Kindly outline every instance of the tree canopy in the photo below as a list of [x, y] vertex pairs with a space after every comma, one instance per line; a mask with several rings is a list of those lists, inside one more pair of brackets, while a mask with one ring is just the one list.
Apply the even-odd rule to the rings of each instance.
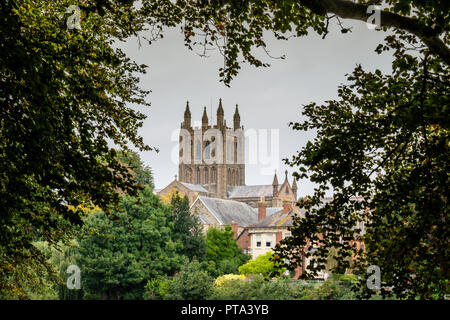
[[78, 262], [82, 275], [82, 286], [90, 298], [123, 299], [142, 299], [145, 286], [150, 279], [160, 276], [172, 275], [179, 270], [184, 263], [185, 257], [178, 254], [183, 245], [173, 238], [173, 226], [170, 209], [161, 202], [157, 196], [153, 195], [152, 191], [147, 185], [138, 198], [123, 196], [120, 205], [120, 209], [112, 212], [110, 217], [100, 210], [88, 216], [83, 227], [84, 231], [79, 240], [80, 248], [80, 257]]
[[214, 263], [216, 272], [215, 276], [230, 273], [237, 273], [238, 267], [245, 263], [250, 257], [247, 255], [243, 254], [236, 241], [234, 238], [234, 233], [231, 229], [231, 226], [227, 225], [223, 230], [212, 227], [208, 229], [206, 236], [207, 254], [206, 256], [207, 260]]
[[110, 146], [110, 142], [127, 151], [129, 143], [142, 150], [149, 150], [136, 130], [141, 126], [144, 115], [129, 107], [130, 103], [147, 106], [146, 91], [139, 89], [137, 74], [145, 72], [145, 67], [136, 64], [125, 56], [121, 50], [112, 46], [118, 30], [125, 29], [123, 15], [112, 23], [109, 16], [92, 15], [82, 15], [82, 29], [68, 29], [66, 22], [70, 15], [66, 11], [73, 2], [65, 0], [51, 1], [33, 0], [17, 1], [7, 0], [0, 3], [0, 114], [0, 204], [3, 209], [0, 219], [2, 230], [0, 234], [0, 289], [13, 290], [3, 281], [13, 274], [25, 273], [26, 265], [36, 264], [40, 266], [44, 259], [32, 242], [38, 236], [51, 243], [70, 237], [74, 226], [81, 226], [83, 213], [81, 207], [96, 205], [107, 211], [113, 205], [118, 203], [117, 189], [133, 194], [137, 190], [131, 174], [116, 158], [115, 149]]

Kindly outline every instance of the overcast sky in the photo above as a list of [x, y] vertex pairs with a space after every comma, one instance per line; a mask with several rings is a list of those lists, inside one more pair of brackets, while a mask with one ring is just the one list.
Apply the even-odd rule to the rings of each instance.
[[[152, 91], [148, 98], [152, 105], [147, 109], [137, 108], [148, 116], [140, 133], [148, 145], [159, 148], [160, 152], [149, 151], [140, 153], [143, 162], [152, 167], [156, 188], [162, 188], [173, 180], [178, 171], [178, 164], [172, 160], [171, 154], [177, 151], [177, 141], [172, 140], [173, 132], [180, 128], [187, 99], [190, 104], [193, 124], [201, 121], [203, 106], [207, 107], [208, 116], [215, 124], [218, 101], [222, 98], [227, 125], [232, 127], [235, 104], [239, 105], [241, 120], [244, 130], [266, 131], [269, 136], [265, 139], [270, 151], [270, 135], [278, 130], [279, 136], [279, 152], [277, 156], [278, 178], [280, 182], [284, 181], [284, 171], [288, 169], [290, 182], [294, 169], [283, 164], [282, 159], [294, 155], [309, 140], [314, 139], [314, 133], [293, 131], [287, 124], [291, 121], [299, 121], [303, 105], [313, 102], [317, 103], [336, 98], [338, 85], [345, 82], [345, 74], [350, 73], [358, 63], [368, 70], [380, 69], [386, 72], [390, 70], [390, 54], [377, 55], [374, 50], [377, 45], [385, 36], [384, 32], [371, 30], [363, 23], [344, 20], [347, 26], [353, 26], [352, 33], [342, 34], [334, 21], [330, 32], [324, 40], [314, 32], [303, 38], [293, 38], [288, 41], [279, 41], [269, 38], [268, 47], [272, 56], [286, 55], [286, 60], [263, 58], [272, 65], [268, 68], [255, 68], [244, 64], [239, 74], [232, 82], [230, 89], [219, 81], [218, 69], [223, 65], [223, 57], [217, 52], [212, 52], [210, 58], [202, 58], [184, 46], [183, 37], [179, 28], [166, 29], [164, 38], [149, 45], [143, 42], [140, 48], [137, 39], [131, 39], [120, 47], [135, 61], [149, 66], [148, 73], [141, 78], [141, 85], [144, 89]], [[246, 164], [246, 185], [271, 184], [274, 170], [259, 157], [256, 164]], [[305, 179], [298, 182], [300, 197], [313, 192], [314, 185]]]

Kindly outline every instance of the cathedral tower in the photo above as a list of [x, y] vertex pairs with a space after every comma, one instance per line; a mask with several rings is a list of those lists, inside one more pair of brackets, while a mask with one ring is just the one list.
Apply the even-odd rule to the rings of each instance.
[[222, 198], [227, 198], [228, 187], [245, 185], [245, 157], [244, 153], [245, 147], [245, 142], [243, 132], [243, 128], [240, 124], [240, 117], [237, 104], [233, 119], [233, 128], [228, 128], [225, 121], [223, 105], [220, 98], [217, 110], [217, 121], [216, 125], [210, 124], [208, 118], [206, 107], [204, 107], [201, 123], [201, 127], [191, 127], [191, 115], [188, 102], [184, 115], [184, 120], [181, 125], [179, 163], [179, 181], [192, 184], [201, 185], [209, 190], [214, 196]]

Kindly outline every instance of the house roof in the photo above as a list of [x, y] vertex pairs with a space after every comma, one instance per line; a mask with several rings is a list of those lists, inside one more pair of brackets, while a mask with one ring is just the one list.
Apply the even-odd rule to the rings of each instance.
[[291, 211], [287, 213], [283, 213], [283, 211], [281, 211], [266, 217], [248, 226], [251, 228], [261, 228], [282, 227], [291, 227], [293, 226], [293, 222], [292, 218], [294, 215], [293, 211]]
[[200, 221], [202, 224], [211, 225], [212, 223], [205, 217], [201, 215], [198, 215], [198, 217]]
[[252, 207], [244, 203], [231, 200], [227, 200], [216, 198], [212, 198], [201, 196], [199, 196], [197, 200], [202, 202], [213, 215], [214, 215], [221, 225], [227, 225], [234, 221], [240, 226], [244, 227], [257, 221], [258, 219], [258, 214], [254, 211]]
[[250, 185], [248, 186], [233, 186], [228, 188], [228, 198], [247, 198], [258, 197], [258, 198], [263, 196], [266, 197], [272, 197], [273, 195], [273, 186], [271, 185]]
[[287, 213], [283, 213], [283, 208], [279, 208], [282, 210], [278, 210], [269, 215], [267, 214], [269, 209], [275, 209], [273, 208], [266, 208], [266, 217], [248, 226], [250, 228], [262, 228], [285, 227], [293, 227], [293, 217], [304, 217], [306, 210], [296, 207], [292, 209]]

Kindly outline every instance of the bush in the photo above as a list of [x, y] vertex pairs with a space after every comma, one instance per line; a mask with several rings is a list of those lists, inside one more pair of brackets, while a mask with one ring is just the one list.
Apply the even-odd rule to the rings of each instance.
[[268, 279], [274, 276], [278, 276], [282, 274], [286, 269], [282, 268], [280, 263], [276, 263], [272, 260], [273, 256], [273, 252], [268, 252], [263, 255], [259, 255], [256, 259], [252, 259], [245, 264], [239, 267], [238, 269], [241, 274], [248, 275], [252, 274], [255, 275], [261, 275], [265, 278]]
[[351, 290], [353, 285], [357, 284], [357, 276], [349, 274], [347, 275], [343, 275], [333, 274], [328, 280], [323, 282], [315, 288], [311, 288], [305, 292], [305, 294], [301, 299], [314, 300], [353, 300], [357, 299], [356, 293]]
[[224, 274], [226, 275], [220, 276], [215, 280], [214, 284], [216, 287], [220, 287], [224, 285], [226, 282], [234, 280], [246, 280], [246, 276], [244, 275], [228, 274]]
[[149, 281], [145, 287], [145, 291], [144, 298], [154, 300], [161, 300], [165, 299], [169, 292], [170, 288], [171, 280], [163, 277], [159, 277], [154, 279], [149, 280]]
[[210, 299], [215, 300], [291, 300], [301, 298], [305, 283], [282, 278], [278, 278], [270, 281], [264, 280], [263, 276], [259, 275], [243, 279], [237, 276], [233, 277], [227, 275], [227, 280], [220, 276], [216, 281]]
[[194, 261], [184, 266], [178, 274], [171, 279], [165, 278], [158, 278], [150, 280], [145, 287], [146, 290], [145, 297], [151, 299], [182, 300], [204, 300], [208, 298], [212, 292], [213, 278], [205, 271], [203, 271], [199, 262], [194, 260]]

